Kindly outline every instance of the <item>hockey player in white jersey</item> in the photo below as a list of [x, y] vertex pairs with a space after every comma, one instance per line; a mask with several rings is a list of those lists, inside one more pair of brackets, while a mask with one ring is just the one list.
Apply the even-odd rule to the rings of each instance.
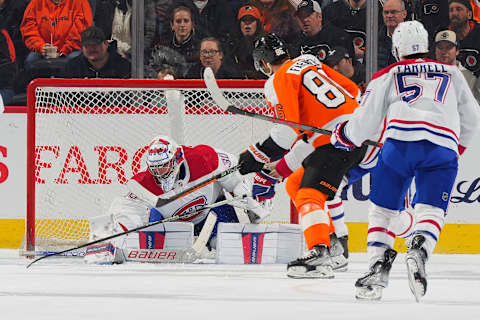
[[[160, 207], [155, 207], [158, 197], [167, 199], [172, 197], [208, 178], [233, 167], [237, 164], [237, 159], [232, 155], [207, 145], [187, 146], [178, 144], [172, 139], [166, 136], [158, 136], [150, 143], [147, 156], [147, 168], [133, 176], [127, 184], [128, 192], [123, 196], [117, 198], [112, 202], [109, 212], [105, 215], [91, 220], [91, 241], [118, 233], [169, 217], [183, 214], [200, 209], [204, 206], [214, 203], [227, 192], [232, 192], [235, 196], [242, 195], [249, 195], [243, 200], [236, 200], [234, 205], [241, 207], [247, 211], [251, 222], [258, 223], [269, 215], [270, 211], [252, 198], [263, 200], [264, 193], [273, 187], [263, 187], [259, 181], [255, 181], [253, 185], [243, 180], [238, 172], [231, 173], [218, 180], [203, 186], [179, 198]], [[109, 242], [87, 248], [85, 259], [87, 263], [107, 264], [116, 263], [121, 263], [125, 260], [121, 249], [124, 245], [127, 235], [116, 238]], [[225, 205], [212, 209], [218, 216], [217, 222], [239, 222], [232, 206]], [[188, 221], [194, 223], [194, 234], [198, 235], [209, 211], [208, 209], [178, 221]], [[213, 247], [216, 230], [216, 225], [210, 240]]]
[[427, 285], [425, 264], [434, 249], [443, 226], [452, 188], [458, 171], [458, 157], [473, 140], [480, 120], [480, 109], [460, 71], [456, 67], [424, 58], [428, 51], [428, 35], [422, 24], [416, 21], [410, 21], [399, 24], [392, 37], [393, 51], [400, 61], [376, 73], [367, 88], [360, 106], [349, 121], [338, 124], [331, 137], [331, 143], [338, 148], [351, 151], [373, 135], [383, 119], [387, 116], [386, 140], [379, 158], [379, 162], [372, 173], [373, 182], [370, 195], [371, 207], [369, 211], [369, 232], [367, 238], [367, 249], [370, 265], [369, 272], [356, 281], [356, 297], [360, 299], [381, 299], [382, 289], [388, 285], [389, 272], [396, 254], [392, 248], [394, 239], [384, 232], [393, 217], [397, 215], [403, 204], [403, 199], [410, 183], [415, 177], [416, 191], [414, 210], [417, 221], [409, 240], [406, 261], [410, 288], [417, 301], [426, 293]]

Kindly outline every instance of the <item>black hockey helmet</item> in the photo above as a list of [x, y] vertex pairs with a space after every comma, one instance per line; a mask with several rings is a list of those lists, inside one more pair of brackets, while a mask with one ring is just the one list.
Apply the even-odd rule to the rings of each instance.
[[285, 58], [289, 58], [289, 54], [285, 43], [282, 39], [275, 34], [271, 33], [260, 37], [255, 41], [253, 53], [252, 54], [254, 62], [255, 69], [263, 73], [261, 60], [264, 60], [265, 62], [273, 64]]

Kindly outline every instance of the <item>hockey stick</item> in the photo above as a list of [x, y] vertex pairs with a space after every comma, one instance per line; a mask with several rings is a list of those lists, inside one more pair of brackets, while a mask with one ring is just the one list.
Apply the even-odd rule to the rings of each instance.
[[180, 193], [169, 198], [158, 198], [156, 205], [157, 208], [165, 205], [171, 202], [192, 192], [206, 185], [214, 182], [234, 172], [239, 169], [239, 165], [230, 168], [211, 177], [189, 188], [188, 188]]
[[157, 221], [119, 233], [106, 237], [75, 247], [65, 250], [49, 254], [38, 258], [33, 261], [25, 267], [28, 268], [35, 263], [46, 258], [54, 256], [58, 256], [70, 251], [76, 250], [109, 240], [118, 237], [153, 226], [161, 223], [177, 221], [177, 220], [191, 217], [199, 212], [204, 210], [213, 208], [227, 204], [233, 201], [240, 200], [246, 197], [245, 195], [230, 199], [217, 202], [203, 207], [197, 210], [191, 212], [187, 212], [179, 215], [170, 217]]
[[[286, 125], [295, 128], [305, 131], [316, 132], [325, 135], [331, 135], [332, 131], [325, 129], [277, 118], [255, 113], [241, 109], [232, 105], [223, 95], [216, 81], [215, 77], [211, 68], [207, 67], [204, 71], [204, 81], [214, 101], [225, 111], [241, 115], [259, 119], [269, 121], [274, 123]], [[381, 143], [369, 140], [365, 140], [364, 144], [381, 148], [382, 144]]]

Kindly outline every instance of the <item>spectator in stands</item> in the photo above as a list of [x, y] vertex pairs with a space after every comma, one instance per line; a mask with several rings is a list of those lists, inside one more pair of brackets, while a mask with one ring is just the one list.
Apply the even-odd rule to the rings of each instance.
[[321, 7], [316, 0], [304, 0], [298, 5], [296, 15], [302, 30], [296, 44], [291, 48], [295, 56], [301, 54], [310, 54], [317, 55], [321, 61], [324, 61], [327, 56], [329, 51], [332, 51], [333, 47], [338, 46], [345, 47], [348, 51], [350, 56], [353, 57], [354, 53], [353, 44], [350, 35], [343, 30], [329, 23], [323, 23]]
[[188, 72], [186, 78], [189, 79], [203, 79], [203, 72], [206, 67], [211, 67], [217, 79], [242, 79], [241, 75], [225, 57], [221, 44], [216, 38], [210, 37], [202, 39], [200, 46], [200, 63], [195, 64]]
[[263, 17], [263, 27], [266, 33], [274, 33], [283, 39], [288, 45], [296, 42], [298, 36], [299, 28], [295, 20], [295, 9], [289, 4], [288, 0], [251, 0], [248, 2], [259, 9]]
[[473, 72], [476, 77], [480, 77], [480, 25], [478, 22], [471, 20], [473, 15], [472, 8], [469, 0], [450, 0], [449, 5], [449, 16], [450, 24], [449, 28], [456, 33], [456, 37], [459, 47], [459, 54], [458, 59], [464, 67]]
[[[108, 39], [117, 41], [117, 52], [124, 58], [131, 59], [131, 53], [132, 31], [131, 25], [132, 15], [132, 0], [97, 0], [94, 18], [95, 25], [103, 30]], [[155, 5], [155, 1], [144, 1], [144, 47], [145, 57], [149, 56], [155, 33], [156, 26]]]
[[233, 30], [235, 23], [235, 13], [232, 6], [226, 0], [174, 0], [173, 9], [179, 5], [191, 8], [193, 13], [193, 19], [205, 35], [214, 37], [223, 43], [227, 42], [231, 31]]
[[12, 41], [8, 33], [5, 29], [0, 29], [0, 97], [2, 98], [4, 105], [8, 104], [14, 95], [13, 85], [13, 81], [16, 75], [16, 62], [15, 49]]
[[366, 32], [366, 0], [348, 0], [344, 1], [335, 1], [331, 3], [323, 9], [323, 17], [325, 21], [327, 21], [349, 33], [352, 39], [355, 52], [355, 58], [359, 60], [363, 59], [365, 50]]
[[0, 0], [0, 29], [4, 29], [8, 32], [10, 37], [14, 44], [16, 53], [17, 61], [18, 64], [24, 63], [23, 62], [28, 51], [23, 43], [22, 36], [20, 30], [20, 25], [23, 18], [24, 13], [27, 6], [27, 0]]
[[471, 6], [472, 6], [473, 20], [477, 21], [475, 22], [480, 22], [480, 2], [477, 0], [470, 0]]
[[444, 30], [437, 33], [435, 37], [435, 59], [442, 62], [449, 64], [454, 64], [458, 66], [468, 83], [476, 99], [480, 102], [480, 79], [477, 77], [470, 71], [461, 65], [460, 61], [457, 60], [458, 54], [459, 56], [458, 44], [456, 40], [456, 35], [453, 31], [449, 30]]
[[[434, 40], [435, 35], [438, 30], [444, 30], [448, 26], [449, 12], [448, 4], [448, 0], [425, 0], [421, 1], [415, 0], [414, 13], [415, 20], [421, 21], [429, 35], [429, 39], [431, 44], [435, 41]], [[412, 3], [412, 0], [408, 1]]]
[[392, 36], [393, 32], [400, 22], [405, 21], [407, 14], [403, 0], [387, 0], [384, 4], [382, 11], [383, 20], [384, 24], [379, 31], [378, 37], [378, 69], [381, 69], [397, 61], [392, 54]]
[[25, 66], [28, 70], [34, 62], [42, 58], [47, 57], [51, 58], [60, 57], [74, 58], [80, 54], [80, 36], [81, 32], [90, 26], [93, 20], [90, 6], [87, 0], [32, 0], [27, 7], [21, 26], [21, 30], [24, 41], [27, 47], [30, 51], [25, 61]]
[[[150, 65], [166, 65], [175, 69], [176, 78], [184, 78], [190, 67], [199, 61], [199, 53], [200, 43], [204, 35], [196, 26], [191, 8], [184, 6], [178, 6], [173, 10], [170, 24], [171, 32], [162, 36], [152, 51], [150, 61]], [[181, 60], [175, 52], [176, 52], [185, 58], [182, 66]], [[171, 49], [175, 51], [173, 53]]]
[[155, 35], [158, 36], [166, 34], [170, 29], [170, 20], [171, 22], [169, 10], [173, 9], [174, 0], [156, 0], [154, 9], [156, 18], [156, 24]]
[[81, 33], [81, 42], [82, 54], [68, 61], [65, 67], [64, 74], [65, 78], [130, 78], [131, 74], [131, 66], [130, 62], [119, 55], [116, 50], [115, 41], [109, 43], [102, 29], [92, 26]]
[[365, 68], [363, 64], [358, 64], [354, 67], [352, 58], [348, 52], [344, 47], [337, 47], [339, 46], [333, 48], [333, 50], [329, 52], [327, 57], [324, 62], [327, 65], [345, 76], [349, 78], [353, 81], [358, 85], [363, 93], [366, 87], [365, 74]]
[[240, 8], [237, 18], [238, 18], [238, 27], [236, 31], [233, 35], [230, 44], [229, 55], [236, 67], [242, 74], [244, 79], [267, 79], [263, 74], [255, 69], [252, 54], [256, 38], [264, 34], [265, 34], [262, 25], [263, 18], [259, 10], [254, 5], [246, 5]]

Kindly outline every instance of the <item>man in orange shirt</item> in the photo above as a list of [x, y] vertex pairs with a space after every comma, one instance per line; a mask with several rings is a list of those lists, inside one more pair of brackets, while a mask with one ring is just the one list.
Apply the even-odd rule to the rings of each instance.
[[32, 64], [36, 61], [42, 58], [49, 58], [66, 57], [70, 59], [80, 54], [81, 45], [80, 41], [81, 37], [81, 32], [92, 25], [93, 20], [92, 13], [88, 0], [32, 0], [27, 7], [20, 27], [23, 39], [26, 46], [30, 51], [25, 61], [25, 67], [28, 71]]
[[[348, 170], [359, 163], [366, 151], [362, 148], [351, 153], [336, 149], [329, 143], [329, 136], [301, 132], [288, 126], [278, 125], [273, 127], [268, 138], [261, 143], [249, 146], [248, 150], [241, 154], [239, 159], [240, 173], [258, 172], [255, 181], [259, 185], [272, 186], [276, 181], [263, 166], [268, 163], [281, 159], [275, 166], [275, 174], [288, 179], [286, 188], [300, 215], [300, 220], [309, 252], [287, 265], [287, 276], [294, 278], [333, 278], [331, 255], [339, 254], [330, 251], [330, 234], [334, 231], [330, 217], [325, 207], [325, 201], [333, 199], [344, 176]], [[312, 55], [303, 55], [291, 60], [284, 42], [273, 33], [256, 40], [253, 55], [256, 69], [266, 74], [269, 78], [265, 85], [266, 100], [273, 109], [277, 118], [327, 129], [333, 130], [338, 123], [348, 119], [358, 105], [359, 89], [352, 81], [320, 62], [318, 58]]]

